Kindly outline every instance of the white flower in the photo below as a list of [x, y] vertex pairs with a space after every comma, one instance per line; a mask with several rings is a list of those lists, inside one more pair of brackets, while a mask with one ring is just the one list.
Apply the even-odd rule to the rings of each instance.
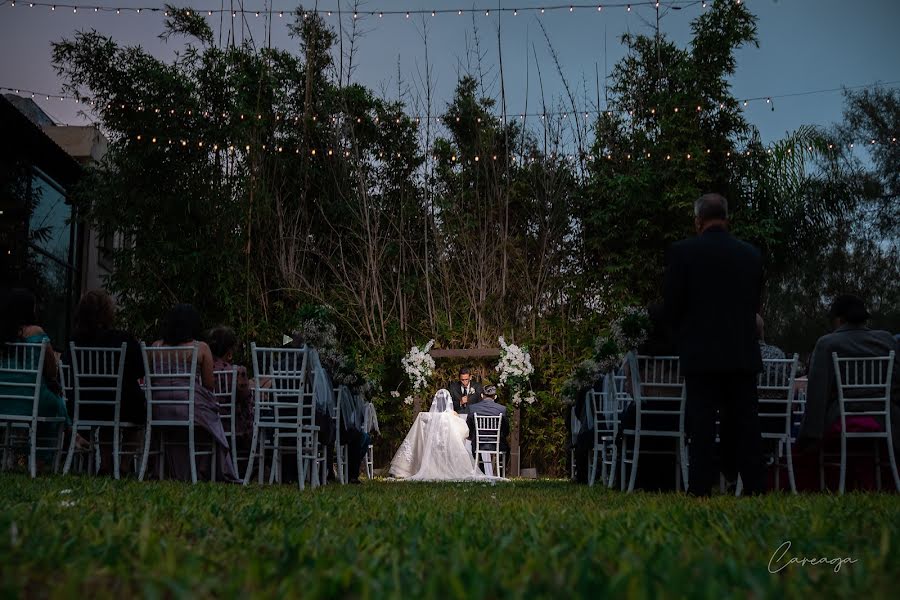
[[62, 489], [64, 490], [60, 490], [59, 493], [61, 495], [65, 495], [70, 494], [72, 493], [72, 489]]
[[404, 403], [407, 405], [412, 405], [414, 402], [414, 400], [412, 396], [408, 396], [404, 399]]
[[60, 507], [69, 508], [73, 507], [77, 504], [75, 501], [64, 500], [59, 503]]
[[400, 395], [399, 391], [395, 390], [390, 392], [391, 397], [395, 398], [399, 398], [400, 396]]

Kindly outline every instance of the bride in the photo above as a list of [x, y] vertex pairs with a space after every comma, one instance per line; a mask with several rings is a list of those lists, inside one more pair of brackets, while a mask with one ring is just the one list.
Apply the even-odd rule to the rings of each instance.
[[435, 395], [428, 413], [420, 413], [399, 449], [391, 462], [390, 473], [394, 477], [416, 481], [469, 481], [492, 480], [497, 478], [486, 476], [478, 469], [471, 452], [467, 450], [465, 441], [469, 434], [468, 424], [453, 409], [452, 399], [447, 389], [441, 389]]

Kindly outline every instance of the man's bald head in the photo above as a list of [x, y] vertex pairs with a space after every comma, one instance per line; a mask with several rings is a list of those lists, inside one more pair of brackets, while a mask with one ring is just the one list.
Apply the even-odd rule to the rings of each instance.
[[697, 230], [701, 232], [709, 226], [713, 224], [726, 224], [728, 217], [728, 211], [727, 200], [721, 194], [715, 193], [711, 193], [703, 195], [695, 201], [694, 205], [695, 223]]

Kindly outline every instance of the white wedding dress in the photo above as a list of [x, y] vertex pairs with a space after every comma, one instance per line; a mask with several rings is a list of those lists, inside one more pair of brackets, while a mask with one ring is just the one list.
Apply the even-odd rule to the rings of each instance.
[[390, 474], [396, 478], [414, 481], [485, 481], [498, 479], [484, 474], [479, 470], [471, 453], [466, 447], [466, 442], [469, 432], [467, 422], [454, 411], [451, 396], [445, 388], [436, 393], [428, 413], [420, 413], [391, 462]]

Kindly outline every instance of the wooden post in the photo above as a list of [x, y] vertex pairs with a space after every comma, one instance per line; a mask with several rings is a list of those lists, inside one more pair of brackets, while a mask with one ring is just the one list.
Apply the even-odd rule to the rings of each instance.
[[516, 406], [512, 412], [512, 417], [510, 425], [510, 462], [508, 472], [508, 476], [519, 476], [521, 464], [519, 437], [520, 432], [521, 414], [521, 408]]

